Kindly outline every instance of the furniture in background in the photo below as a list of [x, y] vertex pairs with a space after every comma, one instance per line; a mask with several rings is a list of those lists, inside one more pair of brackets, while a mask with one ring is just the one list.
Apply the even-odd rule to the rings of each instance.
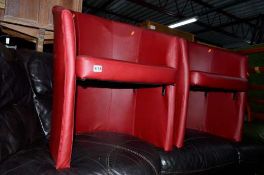
[[260, 122], [264, 120], [264, 53], [262, 52], [258, 52], [256, 53], [252, 53], [248, 55], [249, 59], [249, 63], [248, 74], [249, 82], [248, 103], [248, 108], [247, 106], [248, 112], [248, 120], [251, 121], [255, 120], [259, 120]]
[[144, 22], [139, 25], [145, 28], [159, 32], [168, 34], [180, 37], [186, 39], [187, 41], [191, 41], [194, 42], [195, 40], [195, 35], [191, 33], [182, 31], [177, 29], [172, 29], [167, 26], [151, 21], [148, 20]]
[[264, 88], [264, 52], [263, 54], [264, 49], [263, 45], [256, 46], [251, 48], [250, 48], [238, 51], [240, 53], [246, 54], [248, 56], [249, 60], [248, 74], [249, 84], [249, 88], [247, 96], [247, 117], [244, 126], [244, 136], [245, 138], [254, 140], [261, 143], [264, 143]]
[[11, 36], [22, 38], [28, 41], [32, 42], [36, 44], [36, 50], [42, 52], [44, 44], [54, 43], [53, 42], [54, 35], [53, 30], [53, 23], [52, 12], [51, 10], [54, 5], [60, 5], [73, 10], [81, 12], [82, 8], [82, 0], [6, 0], [2, 3], [2, 7], [0, 10], [0, 23], [2, 32], [3, 32]]

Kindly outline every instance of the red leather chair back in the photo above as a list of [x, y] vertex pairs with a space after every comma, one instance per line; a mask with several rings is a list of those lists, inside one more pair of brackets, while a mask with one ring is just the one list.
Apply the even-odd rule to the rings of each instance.
[[[73, 136], [73, 127], [75, 127], [76, 134], [80, 134], [97, 131], [107, 131], [124, 133], [136, 136], [144, 140], [157, 146], [162, 147], [166, 150], [171, 150], [174, 145], [181, 147], [183, 143], [187, 105], [187, 101], [189, 85], [188, 76], [188, 65], [187, 44], [185, 40], [175, 37], [136, 27], [100, 18], [95, 16], [73, 12], [56, 6], [53, 10], [55, 26], [55, 44], [54, 85], [52, 127], [50, 145], [52, 155], [56, 162], [56, 167], [61, 168], [70, 167], [70, 161], [71, 151]], [[75, 59], [81, 55], [106, 59], [119, 60], [146, 65], [156, 66], [173, 69], [179, 77], [175, 79], [175, 84], [163, 86], [159, 85], [138, 85], [126, 83], [120, 83], [88, 80], [88, 81], [76, 80]]]
[[200, 44], [193, 43], [189, 42], [188, 45], [190, 68], [191, 71], [195, 70], [196, 71], [202, 71], [217, 74], [229, 76], [242, 78], [246, 78], [247, 67], [245, 67], [247, 64], [247, 59], [245, 56], [235, 53], [231, 52], [221, 49], [211, 47]]
[[[164, 147], [167, 151], [172, 148], [172, 135], [167, 133], [172, 132], [167, 130], [174, 124], [175, 92], [175, 86], [167, 86], [165, 95], [162, 95], [162, 87], [143, 88], [124, 88], [122, 85], [115, 88], [90, 87], [86, 87], [81, 85], [77, 85], [76, 120], [76, 129], [77, 133], [82, 133], [96, 131], [109, 131], [120, 132], [138, 136], [139, 137], [153, 142], [158, 146]], [[176, 68], [178, 59], [181, 59], [181, 50], [178, 45], [184, 45], [181, 39], [167, 35], [136, 27], [129, 25], [107, 20], [91, 15], [75, 13], [75, 25], [77, 36], [77, 55], [86, 55], [127, 61], [151, 65], [166, 66]], [[182, 121], [181, 125], [185, 126]], [[182, 131], [185, 128], [181, 127]], [[162, 128], [161, 130], [156, 128]]]
[[[216, 135], [237, 141], [241, 140], [241, 132], [242, 128], [245, 104], [245, 92], [241, 92], [236, 90], [214, 89], [204, 87], [200, 90], [190, 91], [189, 100], [187, 122], [187, 127], [207, 132]], [[244, 80], [242, 83], [246, 80], [247, 58], [241, 55], [215, 48], [193, 43], [189, 43], [188, 45], [190, 68], [190, 72], [203, 72], [208, 73], [213, 76], [219, 76], [232, 80], [228, 82], [231, 83], [233, 79]], [[230, 86], [227, 84], [223, 84], [223, 86]]]

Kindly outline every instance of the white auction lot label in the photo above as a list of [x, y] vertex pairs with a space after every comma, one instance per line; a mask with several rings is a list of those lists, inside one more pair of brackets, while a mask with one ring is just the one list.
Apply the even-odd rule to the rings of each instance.
[[102, 72], [103, 71], [103, 67], [100, 65], [93, 65], [93, 72]]

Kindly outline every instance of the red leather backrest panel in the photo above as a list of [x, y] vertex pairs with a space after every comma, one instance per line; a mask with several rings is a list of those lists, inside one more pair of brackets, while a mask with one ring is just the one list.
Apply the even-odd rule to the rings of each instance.
[[190, 91], [189, 94], [188, 106], [187, 119], [187, 127], [189, 128], [196, 129], [202, 131], [206, 131], [206, 125], [207, 107], [208, 100], [205, 93], [206, 92]]
[[211, 66], [214, 55], [214, 50], [211, 48], [205, 47], [202, 45], [197, 44], [189, 42], [188, 43], [189, 61], [190, 66], [190, 70], [196, 70], [200, 71], [209, 72], [211, 71]]
[[138, 57], [138, 52], [139, 42], [141, 35], [142, 31], [138, 28], [132, 27], [128, 27], [128, 25], [120, 24], [117, 28], [115, 22], [101, 18], [91, 15], [76, 13], [75, 16], [77, 35], [77, 43], [78, 47], [77, 51], [77, 55], [86, 55], [104, 58], [114, 58], [118, 60], [124, 60], [128, 61], [135, 62]]
[[208, 100], [206, 124], [206, 128], [209, 133], [217, 134], [217, 135], [228, 138], [238, 141], [240, 140], [241, 130], [241, 124], [243, 121], [243, 112], [241, 117], [240, 110], [239, 110], [242, 100], [240, 94], [235, 94], [238, 96], [234, 97], [234, 94], [230, 93], [213, 92], [209, 92], [211, 93], [208, 93]]
[[77, 133], [89, 132], [101, 130], [133, 134], [134, 113], [135, 97], [134, 99], [135, 94], [132, 89], [112, 89], [106, 88], [86, 87], [78, 86], [77, 89], [76, 114], [76, 129]]
[[246, 57], [241, 55], [230, 52], [225, 51], [218, 49], [216, 49], [214, 53], [215, 53], [214, 56], [213, 63], [211, 66], [211, 72], [214, 73], [222, 74], [227, 76], [231, 76], [245, 78], [243, 75], [242, 69], [244, 69], [245, 65]]
[[78, 55], [87, 55], [104, 58], [113, 58], [118, 60], [122, 60], [134, 62], [138, 62], [144, 64], [175, 67], [176, 65], [175, 53], [178, 51], [175, 48], [175, 37], [137, 27], [122, 23], [112, 21], [101, 18], [91, 15], [76, 13], [75, 15], [76, 27], [77, 31]]
[[139, 53], [138, 58], [139, 58], [138, 62], [144, 64], [158, 65], [162, 66], [162, 65], [171, 67], [175, 68], [176, 66], [177, 58], [176, 60], [175, 56], [179, 50], [176, 50], [176, 40], [178, 40], [178, 38], [167, 35], [160, 33], [155, 32], [148, 30], [143, 30], [141, 38], [141, 40], [139, 48]]
[[[173, 142], [173, 134], [172, 136], [173, 131], [168, 128], [174, 128], [167, 125], [173, 125], [174, 123], [175, 96], [175, 86], [167, 86], [164, 97], [162, 94], [162, 88], [151, 88], [138, 89], [136, 93], [136, 97], [135, 120], [135, 128], [134, 132], [137, 137], [144, 139], [151, 140], [155, 140], [158, 145], [165, 145], [165, 150], [171, 149]], [[160, 132], [154, 132], [156, 131], [162, 131]]]
[[247, 58], [244, 56], [223, 50], [217, 48], [213, 48], [208, 46], [203, 45], [189, 42], [189, 52], [190, 66], [190, 70], [194, 70], [208, 72], [223, 75], [236, 77], [247, 78], [243, 76], [245, 73], [243, 69], [244, 69], [246, 62]]

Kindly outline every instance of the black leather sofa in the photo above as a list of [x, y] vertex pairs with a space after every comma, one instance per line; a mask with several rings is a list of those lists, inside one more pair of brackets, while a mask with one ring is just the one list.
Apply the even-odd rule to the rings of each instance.
[[184, 147], [180, 149], [175, 149], [171, 152], [166, 152], [134, 137], [122, 134], [100, 132], [75, 136], [71, 164], [71, 168], [62, 170], [56, 170], [52, 159], [49, 152], [48, 143], [50, 124], [52, 89], [52, 54], [40, 53], [32, 51], [17, 51], [9, 50], [0, 45], [0, 72], [1, 76], [0, 81], [0, 175], [31, 175], [35, 174], [40, 175], [70, 175], [77, 174], [84, 175], [88, 174], [101, 175], [141, 175], [170, 174], [170, 175], [187, 174], [256, 174], [263, 165], [264, 153], [264, 148], [262, 144], [246, 140], [241, 143], [233, 143], [227, 140], [196, 131], [192, 130], [187, 130]]

